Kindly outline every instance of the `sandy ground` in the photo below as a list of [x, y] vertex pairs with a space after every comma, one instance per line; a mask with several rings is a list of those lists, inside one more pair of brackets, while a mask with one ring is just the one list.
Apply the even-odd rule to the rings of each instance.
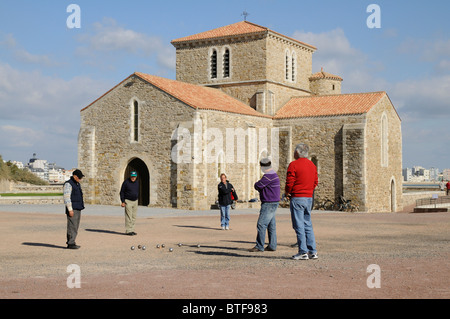
[[[313, 223], [319, 255], [319, 260], [298, 261], [290, 259], [297, 249], [291, 247], [295, 240], [288, 209], [279, 208], [277, 215], [278, 250], [274, 252], [251, 253], [247, 250], [255, 245], [257, 210], [250, 210], [231, 215], [231, 231], [220, 230], [218, 210], [199, 216], [191, 216], [188, 211], [180, 216], [138, 216], [135, 236], [124, 236], [124, 218], [120, 216], [90, 215], [87, 211], [82, 217], [77, 243], [82, 247], [78, 250], [65, 249], [66, 218], [64, 214], [33, 212], [7, 212], [0, 209], [0, 298], [5, 299], [57, 299], [100, 298], [217, 299], [278, 299], [331, 298], [370, 299], [389, 298], [446, 299], [450, 297], [449, 261], [450, 253], [450, 213], [397, 213], [381, 214], [313, 212]], [[80, 267], [80, 288], [68, 288], [68, 282], [74, 284], [75, 273], [68, 272], [68, 266], [74, 264]], [[377, 274], [381, 288], [368, 288], [378, 281], [374, 279]], [[369, 265], [379, 265], [379, 271], [368, 270]], [[146, 250], [129, 248], [133, 246], [146, 245]], [[165, 248], [156, 248], [156, 244], [165, 244]]]

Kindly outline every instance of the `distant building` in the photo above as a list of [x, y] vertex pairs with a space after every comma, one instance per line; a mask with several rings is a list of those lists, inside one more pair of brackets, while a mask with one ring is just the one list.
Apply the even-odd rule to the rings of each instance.
[[438, 168], [435, 168], [433, 167], [429, 169], [430, 173], [429, 172], [430, 177], [430, 181], [439, 181], [439, 173], [440, 173]]
[[67, 178], [64, 172], [64, 168], [58, 166], [54, 163], [49, 163], [45, 160], [38, 159], [36, 153], [33, 153], [33, 157], [29, 161], [25, 168], [29, 169], [33, 173], [40, 178], [52, 184], [58, 184], [63, 183], [71, 177]]
[[409, 181], [411, 180], [413, 175], [412, 173], [412, 169], [410, 168], [405, 168], [402, 170], [403, 180], [405, 181]]
[[450, 181], [450, 169], [445, 169], [444, 168], [443, 173], [442, 175], [444, 180], [449, 181]]
[[23, 162], [13, 161], [10, 162], [15, 165], [20, 169], [24, 169], [24, 165]]

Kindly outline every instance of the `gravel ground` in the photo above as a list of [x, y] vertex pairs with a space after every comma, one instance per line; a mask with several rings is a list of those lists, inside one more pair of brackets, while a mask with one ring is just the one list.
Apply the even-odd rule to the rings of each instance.
[[[136, 236], [125, 236], [123, 210], [113, 206], [89, 206], [83, 213], [77, 242], [82, 248], [78, 250], [65, 249], [66, 218], [60, 206], [4, 205], [0, 207], [0, 299], [61, 299], [96, 298], [207, 299], [285, 299], [324, 298], [377, 299], [381, 298], [448, 299], [450, 295], [449, 265], [450, 213], [388, 213], [384, 214], [313, 212], [313, 221], [319, 256], [318, 260], [296, 261], [290, 258], [297, 250], [291, 247], [295, 240], [288, 209], [279, 208], [277, 212], [278, 249], [274, 252], [251, 253], [247, 250], [254, 246], [258, 209], [244, 209], [231, 211], [230, 231], [220, 230], [219, 211], [187, 211], [139, 207]], [[68, 288], [67, 283], [70, 274], [66, 267], [74, 264], [80, 267], [81, 288]], [[369, 288], [373, 277], [379, 273], [380, 288]], [[368, 272], [368, 266], [374, 264], [379, 266], [379, 272]], [[133, 246], [146, 245], [146, 250], [129, 248]], [[156, 244], [165, 244], [165, 248], [156, 248]]]

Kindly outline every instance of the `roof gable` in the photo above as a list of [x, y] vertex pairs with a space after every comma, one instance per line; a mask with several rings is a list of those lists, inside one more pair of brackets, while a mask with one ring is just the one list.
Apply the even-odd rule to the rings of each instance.
[[272, 118], [259, 112], [258, 112], [246, 104], [217, 89], [197, 85], [146, 74], [138, 72], [133, 73], [144, 80], [190, 106], [196, 109], [213, 110], [239, 114]]
[[80, 111], [83, 111], [130, 78], [136, 76], [148, 83], [172, 96], [187, 105], [195, 109], [212, 110], [262, 117], [272, 118], [271, 116], [265, 115], [259, 112], [242, 102], [217, 89], [213, 88], [205, 87], [184, 82], [164, 78], [139, 72], [135, 72], [117, 85]]
[[291, 118], [314, 117], [348, 115], [365, 114], [385, 96], [386, 92], [373, 92], [369, 93], [344, 94], [336, 95], [315, 96], [299, 97], [295, 97], [288, 101], [276, 114], [274, 118], [276, 119]]

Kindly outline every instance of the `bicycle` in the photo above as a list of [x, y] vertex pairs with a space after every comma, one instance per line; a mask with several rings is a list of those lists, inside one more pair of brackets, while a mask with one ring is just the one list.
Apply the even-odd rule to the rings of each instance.
[[326, 199], [316, 205], [315, 209], [322, 210], [333, 210], [334, 204], [334, 202], [329, 199]]
[[336, 210], [348, 212], [353, 212], [359, 210], [359, 206], [351, 203], [351, 200], [347, 200], [341, 195], [339, 196], [339, 200], [338, 209]]

